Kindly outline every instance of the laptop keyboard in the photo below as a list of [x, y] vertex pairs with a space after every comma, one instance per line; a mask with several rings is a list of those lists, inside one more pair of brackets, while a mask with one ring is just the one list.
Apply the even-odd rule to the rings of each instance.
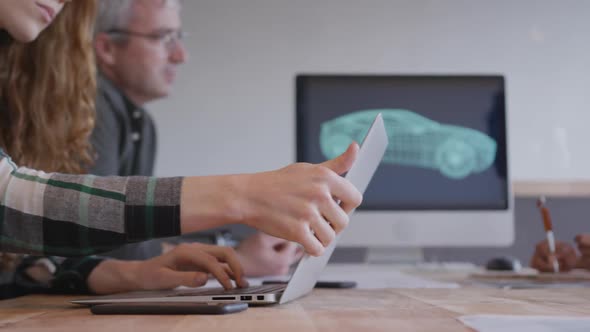
[[259, 286], [253, 286], [245, 288], [238, 288], [230, 290], [226, 290], [221, 288], [210, 289], [186, 290], [180, 290], [168, 296], [201, 296], [224, 295], [233, 295], [256, 294], [260, 294], [271, 293], [283, 290], [286, 288], [286, 285], [263, 285]]

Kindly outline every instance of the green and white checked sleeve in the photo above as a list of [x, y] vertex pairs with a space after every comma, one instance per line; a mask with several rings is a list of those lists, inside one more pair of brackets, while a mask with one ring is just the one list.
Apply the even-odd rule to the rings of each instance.
[[180, 234], [180, 195], [182, 178], [126, 177], [99, 177], [92, 175], [67, 175], [56, 173], [46, 173], [22, 167], [18, 168], [0, 148], [0, 251], [16, 252], [42, 255], [73, 256], [89, 255], [110, 250], [127, 243], [137, 242], [152, 238], [175, 236]]

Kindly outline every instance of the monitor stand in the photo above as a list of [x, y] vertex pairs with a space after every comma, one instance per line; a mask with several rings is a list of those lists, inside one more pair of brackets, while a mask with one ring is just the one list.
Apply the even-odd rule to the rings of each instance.
[[422, 248], [412, 247], [368, 247], [365, 258], [365, 262], [369, 264], [418, 264], [424, 262], [424, 254]]

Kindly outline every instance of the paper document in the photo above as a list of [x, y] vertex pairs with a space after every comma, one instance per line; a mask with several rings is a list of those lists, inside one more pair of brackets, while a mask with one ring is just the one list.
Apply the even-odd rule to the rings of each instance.
[[[433, 280], [423, 277], [418, 277], [411, 274], [402, 272], [388, 265], [346, 264], [329, 264], [322, 272], [319, 281], [355, 281], [357, 284], [356, 289], [363, 289], [398, 288], [406, 289], [425, 288], [442, 288], [446, 289], [453, 288], [460, 288], [459, 284], [450, 282], [444, 282]], [[290, 276], [270, 276], [261, 278], [247, 278], [251, 286], [260, 285], [263, 280], [275, 280], [288, 281]], [[220, 287], [221, 285], [216, 280], [211, 279], [204, 287]]]
[[556, 273], [541, 273], [534, 269], [530, 268], [524, 268], [523, 270], [518, 272], [506, 271], [487, 271], [483, 270], [471, 274], [471, 278], [486, 279], [522, 279], [533, 280], [543, 282], [582, 282], [586, 281], [590, 282], [590, 272], [582, 269], [576, 269], [568, 272]]
[[470, 280], [473, 285], [486, 286], [509, 289], [546, 288], [561, 288], [584, 287], [590, 287], [590, 274], [588, 271], [576, 270], [564, 273], [541, 273], [532, 269], [525, 269], [521, 272], [501, 271], [479, 271], [470, 275]]
[[[357, 284], [356, 289], [373, 289], [394, 288], [409, 289], [432, 288], [441, 288], [445, 289], [454, 288], [460, 288], [459, 284], [455, 283], [438, 281], [405, 273], [388, 265], [345, 264], [329, 264], [321, 274], [319, 281], [355, 281]], [[283, 280], [287, 281], [289, 277], [273, 277], [261, 278], [265, 280]], [[249, 279], [251, 285], [259, 284], [261, 279]]]
[[363, 266], [355, 265], [340, 264], [336, 265], [328, 265], [321, 275], [320, 280], [324, 281], [336, 280], [357, 281], [357, 288], [362, 289], [395, 288], [459, 288], [458, 283], [443, 282], [434, 280], [405, 273], [386, 265], [367, 265]]
[[470, 315], [457, 318], [465, 325], [479, 332], [544, 332], [585, 332], [590, 331], [590, 318], [578, 317], [550, 316], [526, 316], [504, 315]]

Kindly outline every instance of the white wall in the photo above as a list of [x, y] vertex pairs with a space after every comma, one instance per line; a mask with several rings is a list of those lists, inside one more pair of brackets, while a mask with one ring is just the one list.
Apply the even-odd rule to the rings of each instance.
[[159, 127], [160, 139], [157, 175], [194, 175], [257, 171], [280, 167], [294, 161], [294, 75], [299, 72], [346, 73], [501, 73], [506, 75], [512, 174], [516, 180], [533, 180], [590, 178], [590, 149], [586, 148], [590, 138], [590, 92], [590, 1], [583, 0], [308, 0], [185, 0], [183, 12], [185, 29], [192, 34], [186, 43], [192, 59], [181, 70], [175, 94], [169, 99], [150, 105]]

